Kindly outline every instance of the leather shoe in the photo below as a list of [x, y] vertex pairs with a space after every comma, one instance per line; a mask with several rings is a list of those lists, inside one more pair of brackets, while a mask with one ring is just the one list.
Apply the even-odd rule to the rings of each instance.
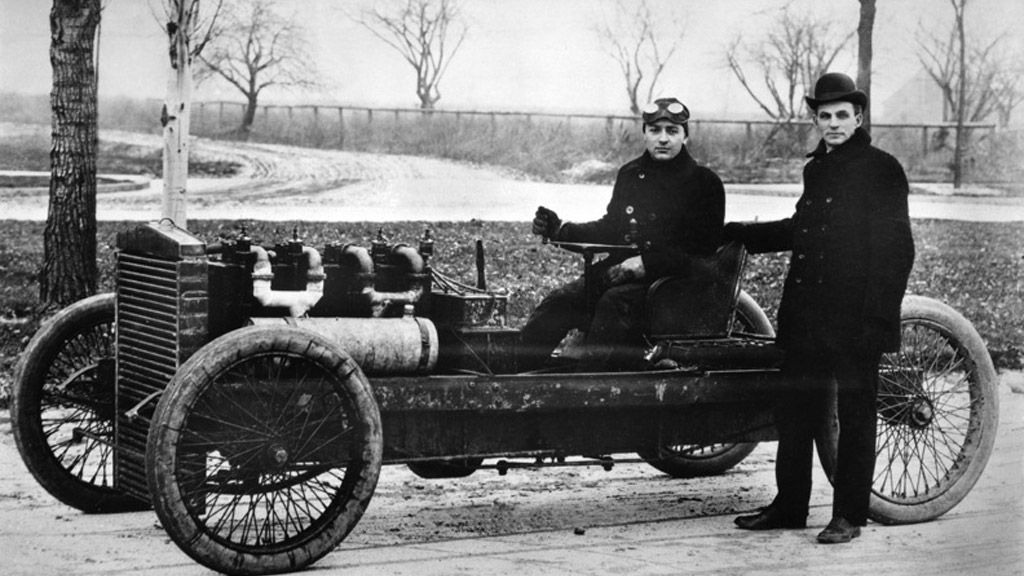
[[775, 508], [769, 506], [755, 514], [736, 517], [734, 521], [739, 528], [746, 530], [752, 530], [756, 531], [778, 529], [801, 529], [806, 527], [806, 518], [799, 518], [787, 517]]
[[861, 535], [861, 530], [859, 526], [854, 525], [842, 517], [833, 517], [828, 525], [817, 537], [817, 542], [825, 544], [831, 544], [846, 543]]

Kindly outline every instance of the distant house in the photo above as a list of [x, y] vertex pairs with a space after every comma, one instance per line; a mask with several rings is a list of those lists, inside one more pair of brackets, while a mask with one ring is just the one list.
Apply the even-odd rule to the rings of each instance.
[[947, 113], [944, 101], [940, 90], [931, 77], [922, 69], [907, 81], [895, 92], [881, 103], [880, 107], [884, 112], [880, 120], [889, 123], [932, 123], [944, 121]]
[[[879, 107], [881, 111], [879, 121], [889, 123], [934, 123], [953, 120], [939, 88], [927, 72], [921, 70], [902, 85], [897, 91], [881, 102]], [[1024, 105], [1019, 105], [1014, 110], [1010, 120], [1010, 128], [1018, 128], [1024, 125]], [[981, 122], [986, 123], [998, 123], [998, 114], [994, 113]]]

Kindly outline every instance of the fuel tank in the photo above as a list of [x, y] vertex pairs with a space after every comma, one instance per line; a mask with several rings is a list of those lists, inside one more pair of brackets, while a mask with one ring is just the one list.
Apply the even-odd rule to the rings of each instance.
[[436, 366], [439, 346], [436, 328], [430, 319], [408, 316], [397, 318], [301, 317], [250, 318], [250, 323], [256, 325], [270, 325], [277, 324], [301, 327], [328, 338], [349, 354], [367, 375], [386, 375], [421, 374], [430, 373]]

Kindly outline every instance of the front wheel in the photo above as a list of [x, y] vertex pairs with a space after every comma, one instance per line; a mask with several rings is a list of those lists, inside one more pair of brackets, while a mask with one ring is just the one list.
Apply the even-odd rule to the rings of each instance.
[[[900, 351], [883, 355], [879, 372], [877, 410], [876, 461], [869, 514], [872, 520], [885, 524], [905, 524], [932, 520], [949, 511], [967, 495], [981, 475], [991, 453], [998, 423], [998, 378], [984, 342], [970, 322], [948, 305], [929, 298], [910, 295], [904, 298], [901, 310], [902, 335]], [[818, 444], [827, 473], [834, 469], [836, 438], [834, 433]]]
[[15, 440], [25, 465], [44, 489], [63, 503], [82, 511], [96, 513], [115, 512], [144, 508], [146, 503], [126, 495], [115, 487], [113, 452], [115, 403], [114, 349], [115, 339], [115, 295], [108, 293], [86, 298], [63, 309], [43, 324], [28, 344], [15, 369], [10, 413]]
[[374, 491], [382, 462], [382, 432], [379, 412], [366, 376], [349, 356], [326, 339], [300, 328], [277, 326], [252, 326], [230, 332], [206, 345], [180, 367], [157, 406], [147, 443], [147, 476], [153, 504], [164, 528], [181, 549], [206, 567], [229, 574], [267, 574], [298, 570], [320, 559], [340, 543], [360, 519]]
[[[675, 478], [689, 478], [718, 475], [723, 473], [740, 463], [758, 446], [757, 441], [746, 443], [720, 443], [704, 445], [689, 444], [659, 446], [656, 452], [642, 452], [638, 454], [651, 466]], [[735, 331], [752, 335], [774, 337], [775, 333], [770, 321], [766, 314], [749, 294], [741, 290], [737, 301], [735, 321]]]

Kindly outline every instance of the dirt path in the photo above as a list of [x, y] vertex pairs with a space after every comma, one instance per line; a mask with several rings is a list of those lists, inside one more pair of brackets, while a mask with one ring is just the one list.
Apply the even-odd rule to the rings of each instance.
[[[187, 218], [196, 219], [316, 220], [338, 222], [416, 220], [434, 221], [473, 220], [525, 221], [531, 218], [536, 205], [544, 205], [556, 210], [565, 220], [583, 221], [601, 217], [610, 196], [611, 185], [561, 184], [528, 181], [500, 168], [475, 166], [434, 158], [301, 148], [290, 146], [217, 141], [197, 137], [191, 148], [192, 159], [236, 162], [243, 168], [232, 178], [191, 178], [188, 185]], [[1024, 200], [1017, 198], [968, 198], [912, 195], [910, 208], [912, 217], [995, 221], [1024, 220]], [[799, 185], [728, 185], [726, 215], [729, 220], [769, 220], [791, 216]], [[154, 179], [146, 189], [131, 191], [98, 191], [96, 216], [101, 220], [156, 220], [160, 214], [162, 182]], [[0, 219], [46, 220], [48, 199], [46, 193], [18, 194], [0, 190]], [[158, 149], [163, 145], [160, 136], [103, 130], [102, 140]], [[42, 129], [2, 124], [0, 131]]]
[[[850, 546], [824, 547], [813, 544], [814, 535], [829, 519], [830, 490], [818, 469], [808, 530], [749, 534], [732, 528], [732, 515], [767, 504], [772, 494], [773, 444], [765, 444], [729, 473], [715, 478], [672, 480], [644, 464], [619, 464], [607, 473], [597, 466], [510, 471], [505, 477], [486, 469], [464, 479], [422, 480], [402, 466], [387, 466], [365, 517], [342, 545], [315, 566], [349, 575], [407, 574], [421, 576], [461, 574], [747, 574], [995, 576], [1024, 573], [1024, 396], [1001, 389], [1002, 418], [994, 454], [982, 478], [963, 502], [936, 522], [888, 528], [870, 523], [863, 536]], [[113, 515], [84, 515], [58, 503], [41, 490], [24, 468], [14, 446], [7, 413], [0, 413], [0, 546], [4, 575], [56, 574], [71, 575], [128, 574], [157, 576], [210, 574], [171, 543], [151, 511]], [[1009, 375], [1020, 383], [1020, 373]]]

